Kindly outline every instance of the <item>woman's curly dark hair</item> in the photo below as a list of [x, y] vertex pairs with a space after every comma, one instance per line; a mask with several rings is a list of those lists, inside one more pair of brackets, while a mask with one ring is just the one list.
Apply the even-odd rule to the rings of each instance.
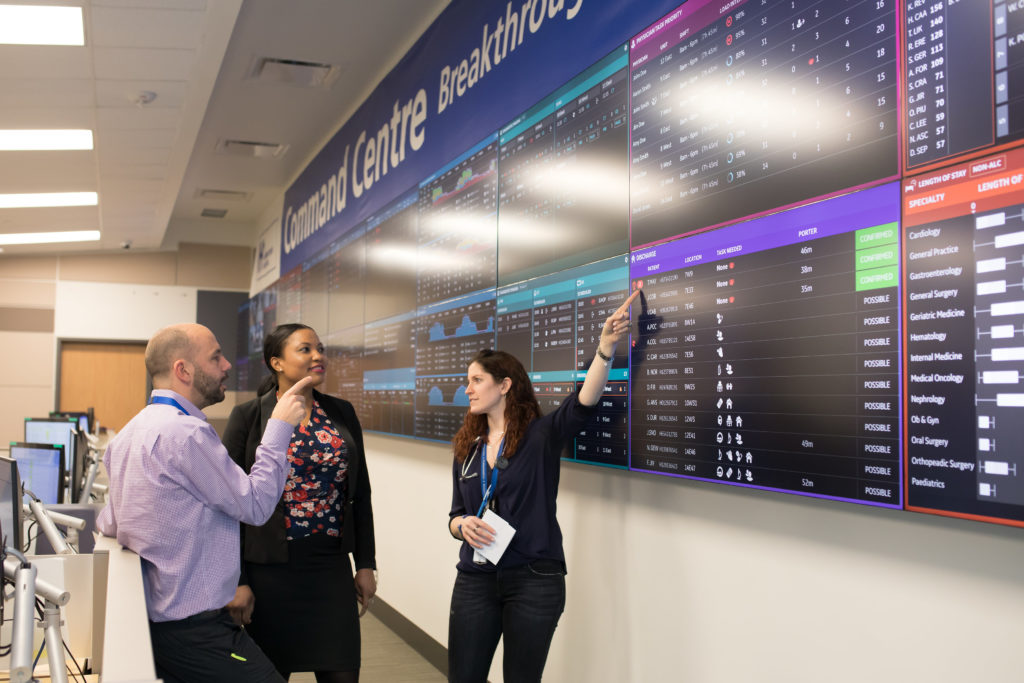
[[[541, 416], [541, 411], [528, 376], [520, 361], [507, 352], [486, 349], [479, 352], [470, 363], [477, 363], [500, 384], [506, 377], [512, 381], [506, 396], [505, 419], [505, 445], [504, 454], [507, 458], [513, 456], [531, 421]], [[486, 439], [488, 431], [487, 415], [483, 414], [475, 415], [467, 410], [462, 426], [453, 439], [453, 448], [456, 460], [461, 464], [465, 461], [478, 439]]]

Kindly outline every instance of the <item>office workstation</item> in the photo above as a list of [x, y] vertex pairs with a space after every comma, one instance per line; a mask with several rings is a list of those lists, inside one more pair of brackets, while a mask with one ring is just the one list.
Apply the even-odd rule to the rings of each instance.
[[[0, 305], [12, 310], [0, 347], [31, 357], [5, 377], [1, 438], [42, 501], [46, 467], [63, 469], [53, 503], [80, 501], [89, 468], [74, 437], [32, 439], [32, 429], [90, 422], [85, 403], [66, 403], [78, 351], [109, 344], [131, 354], [164, 325], [198, 321], [215, 332], [233, 366], [227, 396], [206, 415], [221, 432], [233, 407], [254, 398], [264, 376], [263, 340], [282, 322], [310, 325], [326, 347], [323, 392], [349, 400], [360, 420], [373, 493], [379, 604], [426, 657], [443, 669], [458, 544], [444, 527], [452, 501], [452, 441], [468, 408], [466, 366], [481, 348], [509, 351], [522, 361], [544, 414], [580, 392], [608, 317], [636, 290], [630, 339], [613, 353], [598, 412], [562, 451], [557, 511], [567, 566], [566, 601], [544, 670], [548, 680], [962, 680], [983, 669], [995, 680], [1013, 680], [1024, 593], [1016, 568], [1024, 558], [1024, 499], [1020, 494], [1021, 174], [1024, 137], [1016, 96], [1018, 7], [993, 0], [946, 3], [679, 2], [426, 2], [386, 28], [376, 10], [317, 2], [289, 17], [272, 2], [178, 3], [127, 9], [94, 0], [86, 6], [86, 44], [102, 61], [116, 23], [141, 21], [150, 42], [202, 25], [213, 43], [177, 45], [202, 54], [186, 82], [203, 93], [206, 123], [192, 122], [172, 190], [178, 201], [149, 239], [135, 234], [127, 250], [113, 214], [98, 247], [0, 253]], [[326, 85], [266, 82], [252, 73], [254, 54], [322, 66]], [[116, 430], [146, 403], [146, 379], [117, 375], [135, 403], [115, 418], [96, 400], [96, 417]], [[245, 158], [213, 151], [230, 137], [288, 147]], [[152, 86], [158, 98], [117, 115], [154, 117], [168, 91]], [[257, 98], [283, 122], [259, 128]], [[204, 208], [227, 209], [228, 221], [198, 216]], [[234, 203], [202, 189], [250, 193]], [[500, 645], [489, 680], [503, 680]], [[371, 34], [339, 47], [337, 35]]]

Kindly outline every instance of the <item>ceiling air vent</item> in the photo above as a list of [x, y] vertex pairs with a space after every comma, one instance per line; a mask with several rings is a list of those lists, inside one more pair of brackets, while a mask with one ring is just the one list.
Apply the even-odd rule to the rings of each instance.
[[304, 87], [323, 88], [329, 87], [337, 78], [340, 73], [340, 68], [328, 64], [298, 60], [263, 57], [256, 57], [248, 73], [248, 78], [267, 83], [286, 84]]
[[216, 150], [220, 153], [241, 156], [268, 159], [277, 158], [283, 155], [288, 149], [288, 145], [256, 141], [234, 140], [219, 140]]
[[208, 208], [202, 210], [201, 215], [202, 217], [213, 218], [225, 218], [227, 211], [226, 209], [212, 209]]
[[195, 195], [196, 199], [237, 202], [242, 201], [249, 201], [251, 194], [243, 191], [208, 189], [201, 188], [196, 190]]

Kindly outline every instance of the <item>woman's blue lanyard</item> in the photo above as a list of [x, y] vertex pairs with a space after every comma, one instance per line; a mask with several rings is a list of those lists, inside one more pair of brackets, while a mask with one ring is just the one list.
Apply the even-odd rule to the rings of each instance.
[[188, 411], [179, 403], [173, 398], [162, 396], [152, 396], [150, 400], [150, 404], [161, 404], [170, 405], [180, 410], [183, 414], [188, 415]]
[[[482, 502], [477, 513], [477, 517], [481, 517], [495, 490], [500, 468], [496, 466], [491, 471], [490, 483], [485, 489], [485, 482], [487, 478], [487, 444], [482, 445], [481, 470], [481, 482]], [[505, 442], [503, 438], [500, 444], [496, 462], [502, 458]]]

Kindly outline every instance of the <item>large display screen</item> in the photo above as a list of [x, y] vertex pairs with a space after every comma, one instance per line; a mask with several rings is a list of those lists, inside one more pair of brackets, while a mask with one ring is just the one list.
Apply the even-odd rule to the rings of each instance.
[[416, 321], [415, 382], [415, 436], [431, 440], [450, 441], [460, 427], [469, 404], [465, 392], [467, 369], [474, 356], [482, 349], [494, 347], [495, 333], [495, 289], [489, 289], [458, 299], [435, 303], [418, 309]]
[[325, 381], [321, 390], [329, 394], [341, 397], [352, 403], [358, 414], [362, 414], [364, 410], [363, 393], [363, 342], [364, 334], [362, 325], [332, 332], [325, 337], [320, 338], [325, 347], [326, 372]]
[[497, 135], [481, 142], [424, 180], [419, 187], [419, 207], [417, 305], [424, 306], [495, 286], [496, 251]]
[[417, 231], [416, 192], [409, 192], [364, 223], [366, 247], [365, 296], [365, 320], [375, 320], [401, 314], [415, 309], [417, 292]]
[[500, 188], [498, 222], [498, 284], [503, 285], [624, 253], [627, 249], [626, 230], [628, 223], [628, 162], [623, 152], [628, 144], [627, 46], [622, 46], [504, 127], [500, 133]]
[[331, 244], [327, 264], [327, 330], [344, 329], [362, 324], [364, 320], [366, 265], [365, 225], [358, 228], [351, 231]]
[[[547, 65], [560, 79], [511, 78], [511, 66], [453, 76], [453, 93], [484, 77], [504, 81], [512, 107], [429, 164], [430, 175], [381, 200], [374, 216], [337, 234], [240, 310], [239, 388], [253, 387], [262, 373], [262, 337], [275, 323], [300, 320], [317, 328], [331, 356], [327, 389], [353, 401], [366, 430], [447, 442], [464, 421], [466, 365], [481, 348], [507, 349], [524, 363], [544, 413], [579, 390], [597, 348], [603, 321], [638, 287], [630, 343], [620, 345], [595, 417], [565, 449], [564, 459], [651, 474], [1024, 526], [1024, 438], [1015, 419], [1024, 405], [1024, 290], [1024, 12], [1017, 4], [994, 0], [785, 0], [689, 0], [639, 32], [599, 46], [579, 38], [590, 59]], [[657, 11], [634, 4], [634, 29]]]
[[[627, 257], [621, 256], [500, 288], [497, 294], [497, 348], [509, 352], [522, 361], [529, 375], [542, 410], [545, 414], [555, 409], [571, 393], [578, 390], [595, 355], [603, 323], [626, 299], [628, 292], [628, 274]], [[563, 457], [578, 461], [624, 468], [628, 466], [628, 354], [623, 344], [617, 350], [601, 404], [601, 409], [578, 435]]]
[[896, 2], [888, 1], [838, 3], [754, 0], [730, 3], [690, 0], [630, 41], [630, 176], [631, 244], [635, 247], [897, 175], [898, 169]]
[[631, 278], [642, 288], [644, 305], [631, 363], [631, 469], [894, 507], [902, 505], [899, 428], [899, 185], [892, 183], [880, 187], [631, 253]]
[[363, 379], [364, 412], [360, 416], [364, 429], [408, 436], [414, 436], [414, 402], [416, 386], [416, 343], [415, 330], [416, 312], [412, 311], [405, 314], [367, 323], [364, 330]]
[[1018, 149], [904, 180], [903, 211], [905, 216], [907, 340], [906, 362], [907, 504], [910, 509], [989, 519], [1024, 525], [1024, 432], [1019, 421], [1024, 415], [1024, 206], [1024, 150]]

